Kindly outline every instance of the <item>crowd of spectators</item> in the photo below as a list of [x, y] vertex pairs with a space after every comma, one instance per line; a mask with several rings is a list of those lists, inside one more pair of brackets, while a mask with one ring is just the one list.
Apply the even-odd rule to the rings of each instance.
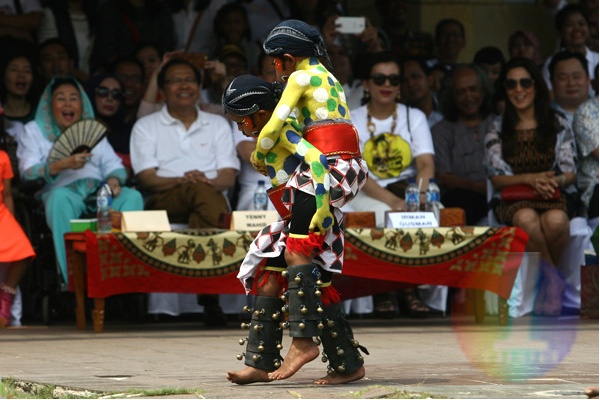
[[[44, 179], [39, 195], [52, 231], [62, 276], [66, 279], [62, 233], [68, 229], [68, 220], [88, 212], [89, 200], [103, 180], [110, 180], [118, 194], [114, 205], [127, 210], [144, 208], [166, 209], [171, 220], [195, 227], [217, 227], [222, 213], [251, 207], [251, 196], [260, 178], [247, 162], [255, 143], [242, 135], [224, 117], [220, 103], [223, 90], [233, 78], [249, 72], [271, 82], [275, 79], [273, 60], [263, 54], [261, 44], [270, 29], [285, 18], [301, 19], [321, 30], [328, 49], [330, 63], [344, 90], [366, 159], [370, 159], [370, 179], [348, 210], [376, 210], [378, 226], [383, 226], [385, 210], [405, 210], [404, 189], [409, 178], [438, 180], [444, 205], [466, 209], [468, 224], [486, 225], [490, 198], [493, 212], [501, 223], [522, 227], [530, 235], [529, 250], [540, 252], [547, 285], [541, 289], [535, 312], [546, 315], [559, 314], [562, 286], [554, 271], [569, 237], [568, 220], [576, 216], [598, 220], [598, 102], [597, 85], [598, 59], [598, 2], [586, 0], [556, 6], [557, 51], [551, 55], [540, 54], [539, 39], [524, 26], [506, 38], [506, 49], [489, 46], [478, 49], [471, 63], [460, 62], [467, 39], [462, 22], [454, 18], [440, 19], [433, 32], [414, 32], [408, 29], [408, 7], [404, 0], [374, 0], [381, 22], [377, 27], [367, 18], [363, 33], [342, 35], [336, 28], [336, 17], [349, 15], [343, 1], [267, 0], [239, 1], [217, 0], [1, 0], [0, 9], [0, 98], [6, 129], [13, 142], [11, 158], [21, 180]], [[64, 161], [48, 163], [48, 151], [60, 132], [82, 118], [100, 118], [110, 129], [106, 141], [84, 157], [77, 154]], [[554, 204], [505, 204], [500, 199], [501, 188], [522, 182], [545, 194], [559, 187], [565, 200]], [[430, 311], [413, 290], [400, 295], [412, 316], [424, 316]], [[404, 155], [402, 166], [385, 157], [382, 142]], [[203, 302], [214, 311], [212, 324], [223, 320], [213, 298]], [[379, 311], [397, 313], [395, 301], [384, 299]]]

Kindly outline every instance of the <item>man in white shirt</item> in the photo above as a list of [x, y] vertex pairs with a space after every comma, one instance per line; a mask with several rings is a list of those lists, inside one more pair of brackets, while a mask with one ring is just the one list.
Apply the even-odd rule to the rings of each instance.
[[[158, 85], [166, 102], [161, 110], [141, 118], [135, 124], [132, 132], [130, 150], [133, 169], [143, 188], [151, 194], [146, 203], [146, 209], [165, 209], [171, 222], [187, 222], [190, 228], [213, 228], [218, 226], [221, 215], [230, 212], [228, 201], [224, 193], [234, 185], [236, 174], [240, 167], [236, 154], [231, 127], [223, 117], [201, 111], [198, 105], [201, 75], [189, 62], [173, 58], [161, 70], [158, 76]], [[201, 304], [205, 305], [205, 323], [213, 325], [221, 325], [227, 322], [214, 296], [201, 296]]]

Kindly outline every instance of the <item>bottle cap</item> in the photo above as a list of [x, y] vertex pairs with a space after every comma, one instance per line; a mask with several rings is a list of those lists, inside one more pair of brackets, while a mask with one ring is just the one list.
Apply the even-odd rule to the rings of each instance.
[[435, 183], [436, 181], [436, 179], [434, 178], [430, 178], [429, 181], [431, 184], [432, 182]]
[[411, 183], [415, 183], [416, 185], [416, 178], [414, 177], [410, 178], [409, 178], [408, 182]]

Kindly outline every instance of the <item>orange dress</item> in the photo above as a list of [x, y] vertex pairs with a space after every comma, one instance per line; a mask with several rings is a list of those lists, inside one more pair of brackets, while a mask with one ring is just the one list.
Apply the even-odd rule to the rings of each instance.
[[10, 211], [4, 203], [2, 196], [4, 188], [4, 180], [12, 179], [13, 175], [11, 164], [8, 156], [6, 152], [0, 150], [0, 262], [9, 262], [21, 260], [36, 256], [30, 242], [19, 224]]

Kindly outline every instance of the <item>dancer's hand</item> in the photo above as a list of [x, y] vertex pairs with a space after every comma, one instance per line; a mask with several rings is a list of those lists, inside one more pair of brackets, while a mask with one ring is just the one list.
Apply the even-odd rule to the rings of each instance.
[[256, 151], [255, 151], [251, 154], [250, 161], [250, 162], [254, 169], [261, 174], [265, 176], [267, 176], [268, 175], [266, 166], [264, 162], [264, 160], [258, 160], [256, 157]]

